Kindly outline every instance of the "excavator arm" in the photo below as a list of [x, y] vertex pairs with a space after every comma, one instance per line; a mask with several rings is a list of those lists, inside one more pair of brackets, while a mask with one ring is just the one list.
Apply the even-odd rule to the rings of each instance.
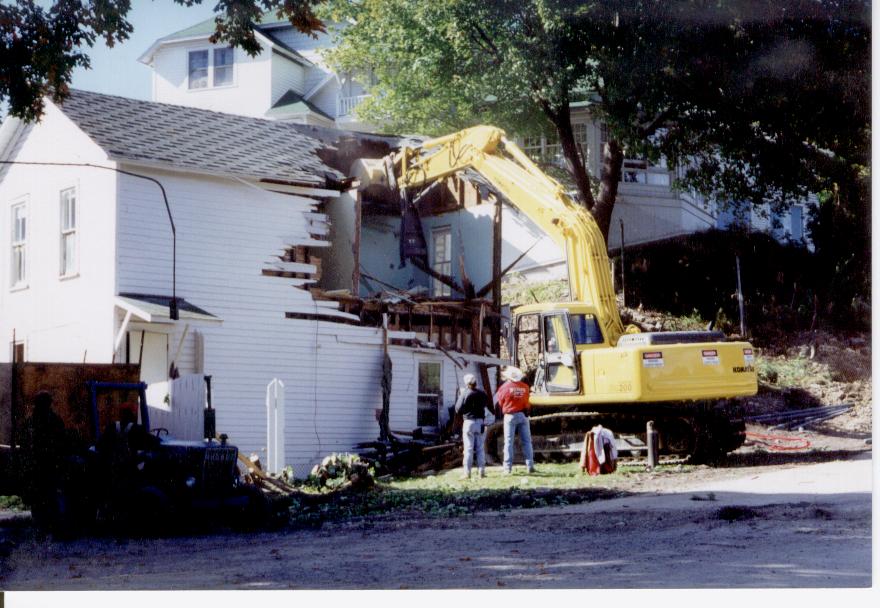
[[371, 181], [386, 181], [388, 185], [402, 190], [420, 188], [437, 180], [466, 169], [472, 169], [484, 177], [509, 201], [541, 228], [566, 253], [571, 299], [594, 306], [610, 344], [614, 345], [624, 330], [618, 311], [604, 238], [597, 224], [587, 209], [570, 198], [561, 184], [547, 175], [513, 142], [507, 139], [503, 131], [492, 126], [478, 126], [424, 142], [418, 147], [403, 147], [381, 166], [375, 164]]

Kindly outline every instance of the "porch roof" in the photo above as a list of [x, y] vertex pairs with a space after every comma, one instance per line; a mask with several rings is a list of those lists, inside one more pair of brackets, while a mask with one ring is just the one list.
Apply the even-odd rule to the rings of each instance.
[[[149, 323], [172, 323], [169, 306], [172, 298], [168, 296], [146, 294], [120, 293], [116, 298], [115, 302], [118, 307], [142, 321]], [[211, 324], [222, 324], [222, 319], [178, 297], [177, 301], [180, 321], [191, 322], [195, 321]]]

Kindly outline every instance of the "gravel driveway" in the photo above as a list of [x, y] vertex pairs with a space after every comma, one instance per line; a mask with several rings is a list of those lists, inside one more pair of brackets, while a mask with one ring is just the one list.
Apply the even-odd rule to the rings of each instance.
[[500, 512], [445, 519], [422, 517], [355, 521], [314, 530], [252, 534], [225, 534], [132, 541], [95, 538], [63, 543], [41, 539], [27, 526], [17, 530], [0, 549], [0, 589], [191, 589], [500, 588], [866, 587], [871, 585], [871, 463], [869, 451], [854, 459], [745, 472], [745, 477], [702, 480], [692, 487], [678, 487], [671, 493], [649, 492], [623, 498], [563, 507]]

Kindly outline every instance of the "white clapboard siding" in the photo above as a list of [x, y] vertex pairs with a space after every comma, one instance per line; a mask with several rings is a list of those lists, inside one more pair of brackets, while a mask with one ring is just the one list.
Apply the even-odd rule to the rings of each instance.
[[[150, 171], [166, 187], [178, 234], [177, 294], [221, 319], [223, 324], [197, 327], [204, 340], [204, 374], [211, 374], [218, 433], [226, 433], [244, 454], [255, 453], [266, 459], [267, 435], [266, 387], [275, 377], [285, 384], [284, 458], [299, 477], [307, 474], [312, 465], [331, 452], [350, 452], [357, 443], [376, 440], [379, 433], [376, 411], [381, 408], [382, 330], [326, 320], [285, 317], [285, 312], [300, 311], [308, 315], [336, 315], [349, 321], [357, 318], [334, 309], [335, 303], [315, 302], [307, 290], [289, 286], [293, 280], [262, 276], [262, 270], [280, 234], [308, 234], [314, 220], [326, 227], [322, 214], [291, 210], [289, 195], [263, 193], [237, 181]], [[118, 292], [169, 294], [171, 283], [171, 244], [165, 207], [147, 182], [120, 176], [118, 234]], [[388, 347], [393, 361], [391, 427], [410, 431], [416, 424], [417, 361], [424, 358], [443, 362], [444, 408], [454, 403], [456, 386], [464, 372], [439, 352], [395, 346]], [[197, 355], [193, 324], [180, 364], [195, 371]], [[169, 342], [175, 350], [178, 343], [173, 334]]]
[[281, 248], [287, 248], [295, 246], [302, 246], [316, 248], [324, 248], [332, 246], [332, 242], [328, 240], [321, 240], [309, 238], [304, 238], [294, 235], [288, 235], [281, 238]]
[[284, 272], [303, 273], [313, 274], [317, 272], [316, 266], [311, 264], [292, 262], [287, 262], [279, 260], [272, 260], [264, 262], [264, 267], [271, 270], [276, 270]]

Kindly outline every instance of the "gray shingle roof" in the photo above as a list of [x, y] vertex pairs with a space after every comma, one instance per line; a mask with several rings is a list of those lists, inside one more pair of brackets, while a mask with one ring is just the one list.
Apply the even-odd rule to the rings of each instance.
[[170, 168], [251, 178], [270, 179], [309, 185], [325, 185], [325, 177], [342, 178], [342, 174], [323, 163], [316, 153], [324, 144], [281, 122], [154, 102], [150, 102], [72, 89], [70, 95], [61, 106], [61, 111], [115, 160], [166, 166]]

